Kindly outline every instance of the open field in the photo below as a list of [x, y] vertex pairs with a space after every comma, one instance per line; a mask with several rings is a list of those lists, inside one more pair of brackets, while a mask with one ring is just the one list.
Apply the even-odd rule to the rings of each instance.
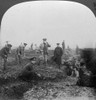
[[[78, 79], [74, 77], [70, 77], [66, 75], [66, 69], [65, 71], [66, 66], [62, 66], [62, 68], [60, 69], [55, 65], [50, 65], [44, 66], [46, 65], [35, 66], [34, 69], [37, 74], [40, 74], [45, 77], [39, 80], [35, 80], [35, 79], [30, 81], [30, 82], [23, 81], [19, 79], [18, 78], [18, 77], [22, 71], [25, 65], [29, 62], [28, 58], [35, 56], [37, 57], [40, 55], [30, 52], [27, 51], [26, 53], [26, 57], [22, 59], [22, 64], [17, 64], [16, 60], [15, 62], [15, 57], [14, 53], [9, 56], [8, 61], [8, 65], [6, 71], [3, 73], [4, 72], [0, 71], [0, 100], [82, 100], [96, 100], [96, 95], [95, 90], [94, 88], [86, 87], [81, 87], [77, 85], [76, 84], [76, 83]], [[49, 56], [52, 56], [52, 52], [51, 52]]]

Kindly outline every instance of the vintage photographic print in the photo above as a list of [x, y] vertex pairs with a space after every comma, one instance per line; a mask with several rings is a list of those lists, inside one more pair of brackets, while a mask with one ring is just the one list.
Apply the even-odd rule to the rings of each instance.
[[96, 0], [47, 0], [0, 0], [0, 100], [96, 100]]

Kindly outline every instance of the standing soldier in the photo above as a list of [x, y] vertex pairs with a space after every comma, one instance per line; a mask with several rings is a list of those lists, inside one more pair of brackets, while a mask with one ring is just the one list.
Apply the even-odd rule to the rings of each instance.
[[62, 43], [63, 55], [65, 52], [65, 44], [64, 39]]
[[31, 50], [33, 50], [33, 42], [31, 45]]
[[7, 40], [5, 45], [6, 47], [9, 43], [9, 40], [8, 42]]
[[62, 49], [59, 45], [59, 43], [57, 43], [57, 46], [54, 51], [54, 60], [58, 65], [60, 69], [62, 55], [63, 55], [63, 50]]
[[12, 45], [10, 44], [8, 44], [0, 50], [0, 53], [1, 61], [3, 61], [3, 71], [7, 70], [6, 69], [7, 63], [8, 54], [12, 53], [11, 52], [11, 49]]
[[27, 45], [27, 43], [23, 43], [23, 48], [22, 46], [23, 51], [22, 51], [24, 58], [25, 56], [25, 48]]
[[77, 44], [76, 49], [76, 53], [78, 56], [79, 52], [79, 48]]
[[48, 47], [50, 47], [49, 43], [48, 43], [46, 38], [44, 38], [43, 41], [42, 45], [41, 43], [42, 46], [44, 59], [44, 63], [47, 64], [48, 56]]

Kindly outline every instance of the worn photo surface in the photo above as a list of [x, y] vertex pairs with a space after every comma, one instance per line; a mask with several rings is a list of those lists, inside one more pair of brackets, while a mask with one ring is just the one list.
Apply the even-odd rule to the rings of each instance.
[[96, 100], [96, 1], [94, 0], [51, 0], [47, 1], [47, 0], [7, 0], [0, 0], [0, 100]]

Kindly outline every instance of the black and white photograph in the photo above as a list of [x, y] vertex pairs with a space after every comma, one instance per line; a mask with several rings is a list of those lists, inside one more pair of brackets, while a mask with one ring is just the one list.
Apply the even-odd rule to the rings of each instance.
[[96, 100], [96, 0], [0, 0], [0, 100]]

